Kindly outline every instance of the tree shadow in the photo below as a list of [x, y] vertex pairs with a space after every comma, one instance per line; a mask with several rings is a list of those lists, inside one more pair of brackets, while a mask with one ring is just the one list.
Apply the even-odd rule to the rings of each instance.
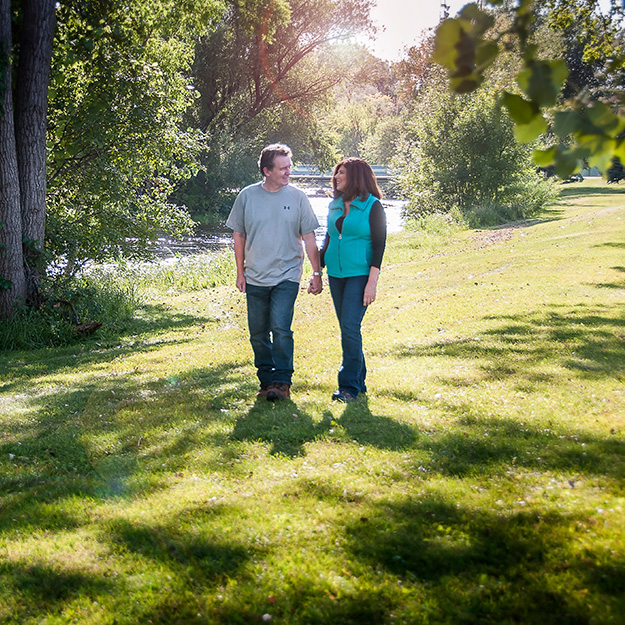
[[[581, 377], [620, 377], [625, 371], [625, 345], [620, 330], [625, 330], [625, 317], [616, 313], [613, 307], [580, 305], [575, 307], [553, 306], [545, 311], [520, 315], [485, 316], [484, 319], [497, 325], [476, 338], [437, 341], [423, 346], [398, 346], [395, 350], [395, 355], [400, 358], [433, 357], [440, 355], [443, 348], [446, 358], [477, 360], [481, 361], [481, 380], [499, 380], [510, 377], [516, 377], [519, 386], [528, 383], [544, 383], [548, 381], [539, 366], [544, 363], [557, 364]], [[476, 380], [466, 380], [467, 385]], [[458, 379], [457, 384], [462, 385], [463, 381]]]
[[[441, 432], [424, 432], [419, 441], [418, 448], [427, 453], [428, 460], [421, 459], [413, 467], [415, 474], [436, 474], [459, 477], [476, 476], [487, 476], [498, 473], [505, 466], [515, 470], [522, 468], [527, 470], [563, 472], [607, 477], [617, 483], [625, 478], [625, 442], [612, 435], [596, 436], [569, 428], [559, 428], [556, 424], [546, 429], [518, 419], [491, 417], [471, 404], [445, 404], [444, 413], [458, 418], [458, 425], [451, 431]], [[606, 483], [605, 488], [609, 490], [613, 487]]]
[[596, 195], [616, 195], [625, 194], [625, 189], [613, 186], [607, 187], [582, 187], [568, 186], [561, 188], [560, 195], [563, 198], [586, 197]]
[[570, 555], [565, 562], [556, 557], [576, 534], [583, 536], [587, 519], [554, 511], [527, 512], [505, 508], [497, 510], [464, 506], [430, 494], [422, 497], [412, 496], [402, 502], [374, 504], [365, 517], [356, 518], [345, 527], [348, 553], [369, 567], [387, 570], [398, 577], [400, 584], [427, 588], [429, 599], [440, 622], [459, 623], [586, 623], [591, 621], [592, 606], [576, 600], [569, 580], [581, 580], [583, 586], [612, 599], [614, 604], [605, 610], [616, 616], [614, 605], [621, 602], [625, 588], [625, 561], [616, 551], [604, 562], [585, 556], [584, 552]]
[[[69, 527], [74, 525], [71, 519], [46, 518], [45, 505], [72, 495], [100, 498], [132, 496], [137, 489], [145, 493], [160, 487], [171, 473], [184, 467], [186, 455], [210, 435], [212, 442], [219, 441], [219, 435], [210, 431], [220, 427], [232, 404], [232, 396], [228, 390], [238, 380], [237, 363], [226, 362], [218, 366], [192, 371], [176, 378], [163, 378], [146, 384], [132, 375], [97, 380], [73, 391], [55, 387], [28, 398], [25, 413], [29, 418], [5, 423], [0, 441], [0, 467], [7, 463], [0, 479], [0, 494], [4, 500], [0, 513], [0, 528], [27, 525], [31, 522], [53, 527], [58, 522]], [[9, 510], [18, 507], [29, 512], [16, 520], [9, 520]], [[146, 416], [137, 421], [133, 416], [137, 410]], [[149, 483], [142, 483], [141, 476], [151, 474]]]
[[220, 320], [211, 317], [174, 313], [161, 305], [144, 306], [146, 317], [134, 320], [132, 326], [127, 330], [101, 338], [96, 335], [86, 338], [82, 342], [56, 348], [52, 358], [48, 348], [20, 351], [0, 352], [0, 382], [2, 391], [10, 391], [26, 379], [36, 381], [41, 377], [72, 370], [78, 366], [91, 367], [95, 365], [109, 363], [129, 356], [135, 353], [153, 351], [165, 345], [183, 345], [193, 341], [195, 337], [179, 336], [167, 339], [152, 338], [147, 340], [138, 337], [144, 334], [158, 337], [160, 332], [181, 331], [195, 329], [198, 333], [217, 329]]
[[[169, 523], [163, 524], [147, 523], [141, 524], [123, 519], [118, 519], [101, 528], [106, 535], [106, 540], [127, 552], [134, 553], [158, 562], [170, 569], [180, 569], [180, 572], [193, 578], [194, 582], [206, 587], [227, 576], [234, 575], [254, 554], [249, 548], [232, 541], [210, 539], [192, 530], [181, 530], [178, 520], [170, 517]], [[192, 526], [195, 518], [199, 524], [208, 515], [233, 514], [228, 508], [207, 504], [185, 509], [185, 521]]]
[[19, 605], [15, 606], [18, 614], [13, 613], [14, 622], [27, 622], [20, 620], [20, 611], [27, 617], [38, 613], [53, 612], [57, 609], [59, 604], [68, 603], [82, 596], [96, 596], [113, 592], [116, 586], [113, 580], [87, 572], [71, 572], [49, 564], [5, 560], [0, 563], [0, 576], [3, 580], [3, 587], [1, 593], [9, 597], [19, 595]]

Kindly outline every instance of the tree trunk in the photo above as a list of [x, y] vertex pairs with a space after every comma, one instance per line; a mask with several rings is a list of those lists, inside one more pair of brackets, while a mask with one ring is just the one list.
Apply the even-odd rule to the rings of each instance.
[[10, 0], [0, 0], [0, 318], [6, 318], [12, 315], [17, 305], [26, 299], [26, 283], [23, 260], [22, 243], [22, 231], [19, 180], [13, 111], [12, 90], [12, 77], [10, 60], [12, 51], [11, 16]]
[[20, 47], [15, 106], [15, 128], [20, 191], [22, 230], [24, 245], [24, 259], [26, 264], [27, 296], [29, 303], [39, 306], [39, 291], [38, 287], [45, 233], [46, 205], [46, 136], [48, 88], [55, 23], [55, 0], [23, 0], [23, 23], [20, 34]]

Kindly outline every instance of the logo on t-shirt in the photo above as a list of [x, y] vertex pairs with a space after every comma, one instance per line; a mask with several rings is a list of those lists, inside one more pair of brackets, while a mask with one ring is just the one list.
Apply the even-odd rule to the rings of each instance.
[[290, 206], [285, 206], [284, 205], [283, 210], [289, 210], [290, 212], [291, 208]]

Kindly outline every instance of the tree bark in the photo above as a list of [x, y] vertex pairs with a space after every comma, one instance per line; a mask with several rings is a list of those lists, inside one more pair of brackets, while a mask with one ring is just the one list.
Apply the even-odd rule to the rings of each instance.
[[14, 312], [18, 304], [26, 300], [26, 282], [24, 268], [22, 246], [22, 232], [18, 167], [13, 112], [11, 59], [12, 45], [10, 0], [0, 0], [0, 318], [9, 318]]
[[46, 207], [46, 142], [48, 91], [55, 23], [55, 0], [23, 0], [23, 22], [20, 34], [20, 48], [15, 105], [15, 128], [20, 191], [21, 215], [28, 302], [36, 306], [40, 304], [38, 286], [45, 235]]

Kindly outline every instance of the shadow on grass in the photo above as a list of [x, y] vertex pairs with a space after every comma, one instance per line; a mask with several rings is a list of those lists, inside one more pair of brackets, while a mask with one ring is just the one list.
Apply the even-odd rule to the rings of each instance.
[[[616, 289], [620, 290], [625, 288], [625, 281], [620, 282], [604, 283], [596, 283], [596, 286], [600, 288], [605, 288]], [[625, 273], [625, 267], [620, 266], [611, 267], [613, 270]], [[624, 244], [617, 246], [625, 248], [625, 243]]]
[[195, 329], [199, 332], [217, 323], [214, 318], [170, 312], [165, 306], [151, 305], [143, 308], [141, 317], [134, 320], [131, 327], [114, 335], [109, 334], [104, 338], [94, 335], [74, 344], [52, 349], [48, 348], [25, 351], [0, 352], [0, 383], [3, 391], [9, 391], [27, 380], [31, 380], [35, 383], [41, 377], [74, 370], [78, 367], [89, 367], [100, 364], [105, 364], [131, 355], [135, 353], [152, 351], [166, 345], [182, 345], [191, 341], [194, 337], [178, 336], [173, 339], [162, 340], [155, 338], [144, 340], [138, 337], [144, 334], [157, 338], [160, 332], [181, 331]]
[[238, 441], [261, 441], [271, 444], [270, 454], [280, 454], [290, 457], [301, 456], [305, 454], [304, 445], [327, 432], [330, 426], [329, 418], [315, 424], [309, 414], [297, 407], [296, 403], [290, 400], [283, 400], [276, 402], [270, 402], [265, 399], [258, 399], [249, 411], [237, 419], [231, 434], [232, 439]]
[[[604, 438], [557, 427], [539, 428], [517, 420], [497, 418], [479, 414], [473, 405], [449, 405], [444, 410], [447, 414], [459, 416], [459, 425], [452, 431], [428, 435], [424, 433], [419, 440], [418, 448], [429, 453], [429, 462], [419, 461], [420, 469], [428, 472], [461, 477], [500, 474], [506, 467], [510, 470], [524, 469], [610, 477], [614, 481], [611, 485], [606, 483], [605, 488], [610, 491], [617, 483], [625, 478], [625, 442], [609, 435]], [[419, 469], [415, 466], [415, 474]]]
[[[223, 514], [237, 514], [231, 509], [207, 503], [184, 509], [184, 519], [165, 516], [166, 524], [103, 518], [88, 524], [99, 533], [97, 544], [103, 546], [100, 557], [92, 553], [98, 546], [88, 545], [84, 551], [90, 555], [88, 562], [82, 562], [68, 552], [42, 554], [41, 559], [51, 563], [23, 563], [18, 560], [0, 562], [0, 574], [4, 580], [0, 592], [0, 601], [18, 598], [13, 615], [15, 622], [27, 622], [33, 615], [48, 616], [69, 609], [77, 599], [89, 605], [103, 597], [125, 596], [127, 605], [123, 605], [123, 617], [118, 622], [131, 623], [179, 623], [196, 622], [201, 596], [238, 574], [239, 570], [259, 551], [237, 543], [236, 539], [214, 538], [198, 530], [208, 518]], [[144, 579], [141, 561], [145, 561], [149, 579]], [[107, 608], [113, 611], [119, 603], [114, 600]], [[114, 559], [116, 564], [106, 565], [109, 558]], [[55, 540], [51, 531], [47, 539]], [[191, 597], [197, 591], [197, 598]]]
[[384, 416], [371, 414], [367, 398], [363, 397], [354, 402], [347, 404], [343, 413], [336, 423], [344, 428], [349, 437], [360, 444], [370, 445], [377, 448], [396, 451], [413, 447], [416, 441], [416, 435], [414, 429], [407, 425], [398, 423], [394, 420]]
[[[209, 586], [222, 577], [234, 575], [241, 566], [251, 558], [252, 552], [247, 547], [224, 541], [220, 542], [197, 534], [187, 527], [182, 528], [177, 519], [171, 519], [170, 525], [140, 524], [123, 519], [119, 519], [103, 527], [104, 538], [125, 551], [157, 561], [172, 570], [180, 568], [178, 572], [188, 576], [201, 586]], [[186, 520], [198, 523], [208, 515], [232, 514], [231, 510], [217, 508], [208, 505], [185, 511]]]
[[431, 495], [409, 498], [402, 502], [378, 504], [368, 511], [368, 516], [353, 520], [346, 528], [347, 549], [352, 557], [375, 569], [382, 568], [399, 577], [401, 585], [420, 586], [425, 590], [437, 622], [459, 623], [587, 623], [592, 621], [594, 609], [591, 602], [577, 600], [579, 592], [603, 597], [602, 614], [607, 622], [621, 614], [625, 595], [625, 562], [620, 554], [613, 552], [602, 561], [597, 555], [584, 550], [568, 549], [576, 538], [584, 540], [589, 519], [556, 512], [528, 512], [505, 509], [499, 511], [463, 506]]
[[[0, 509], [0, 529], [40, 523], [45, 527], [61, 524], [74, 527], [70, 514], [65, 521], [45, 512], [46, 505], [75, 496], [101, 498], [131, 496], [138, 489], [146, 492], [159, 486], [159, 482], [185, 466], [187, 454], [204, 445], [208, 436], [213, 444], [219, 444], [220, 434], [213, 431], [232, 418], [227, 416], [232, 398], [222, 390], [234, 385], [239, 380], [238, 363], [227, 362], [219, 366], [189, 372], [177, 378], [157, 379], [146, 385], [131, 374], [99, 380], [76, 390], [55, 387], [28, 398], [26, 409], [27, 418], [18, 418], [4, 423], [0, 443], [0, 495], [4, 502]], [[12, 508], [25, 510], [18, 520], [9, 517]], [[141, 483], [144, 475], [150, 475], [150, 484]]]
[[596, 195], [616, 195], [625, 194], [625, 188], [621, 188], [617, 186], [603, 187], [582, 187], [569, 186], [561, 188], [560, 195], [563, 198], [568, 199], [578, 197], [590, 197]]
[[0, 577], [4, 580], [0, 596], [5, 595], [6, 599], [19, 596], [19, 606], [15, 606], [18, 613], [12, 616], [17, 620], [8, 622], [27, 622], [19, 619], [21, 610], [26, 617], [36, 614], [55, 612], [60, 604], [69, 603], [86, 594], [95, 596], [112, 593], [116, 585], [112, 580], [87, 572], [71, 572], [58, 567], [43, 564], [3, 561], [0, 565]]
[[[625, 371], [625, 342], [621, 337], [625, 329], [625, 315], [617, 314], [615, 307], [580, 305], [570, 308], [552, 306], [550, 311], [526, 315], [485, 316], [486, 320], [496, 325], [476, 339], [442, 340], [423, 346], [399, 347], [394, 354], [399, 358], [432, 357], [440, 355], [442, 349], [446, 358], [477, 361], [481, 363], [482, 380], [499, 380], [510, 377], [516, 377], [518, 386], [524, 391], [527, 383], [547, 383], [544, 373], [538, 370], [543, 363], [558, 364], [572, 374], [593, 379], [599, 377], [613, 377], [619, 379]], [[464, 381], [459, 379], [457, 385], [470, 384], [476, 380]]]
[[347, 404], [343, 413], [339, 419], [332, 421], [332, 414], [328, 411], [321, 422], [315, 424], [312, 418], [291, 401], [281, 401], [274, 404], [263, 399], [257, 401], [247, 414], [238, 419], [232, 432], [232, 439], [240, 441], [259, 441], [271, 443], [270, 453], [294, 457], [305, 455], [304, 445], [327, 433], [334, 422], [343, 428], [350, 440], [382, 449], [395, 450], [405, 449], [414, 446], [415, 436], [413, 429], [386, 417], [372, 414], [365, 397], [355, 402]]

